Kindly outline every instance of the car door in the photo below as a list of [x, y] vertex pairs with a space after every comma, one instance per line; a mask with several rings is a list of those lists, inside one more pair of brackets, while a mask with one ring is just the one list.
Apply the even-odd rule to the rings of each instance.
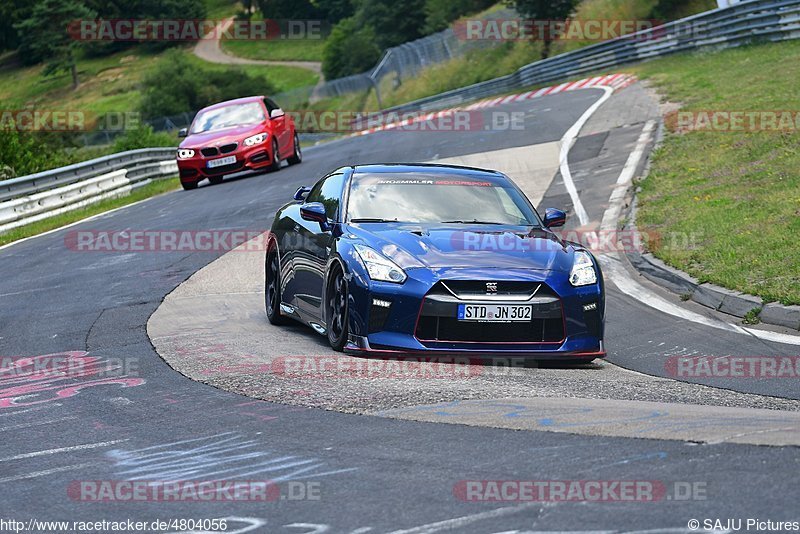
[[265, 103], [271, 120], [272, 130], [278, 141], [280, 153], [284, 157], [291, 153], [291, 143], [287, 117], [285, 112], [276, 117], [272, 118], [272, 112], [275, 110], [280, 110], [280, 108], [275, 102], [268, 98], [265, 98]]
[[[295, 305], [308, 314], [318, 318], [322, 317], [322, 300], [324, 289], [325, 270], [334, 240], [332, 228], [324, 231], [319, 223], [300, 219], [296, 224], [295, 228], [298, 244], [293, 256]], [[333, 174], [324, 178], [314, 186], [305, 199], [304, 203], [317, 202], [322, 203], [326, 209], [326, 214], [331, 225], [339, 222], [341, 197], [345, 181], [344, 174]]]

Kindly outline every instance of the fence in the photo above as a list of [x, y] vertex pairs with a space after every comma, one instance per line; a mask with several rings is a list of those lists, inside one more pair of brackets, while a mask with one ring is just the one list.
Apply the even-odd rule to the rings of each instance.
[[[427, 110], [454, 106], [469, 101], [540, 84], [562, 80], [626, 64], [679, 52], [728, 48], [758, 42], [800, 39], [800, 0], [752, 0], [728, 7], [714, 10], [624, 37], [589, 46], [527, 65], [512, 74], [414, 101], [385, 111], [394, 112]], [[0, 232], [140, 186], [152, 179], [177, 173], [173, 148], [130, 151], [54, 170], [0, 182]]]
[[7, 180], [0, 181], [0, 233], [27, 224], [85, 206], [104, 199], [127, 194], [133, 190], [149, 183], [153, 180], [176, 176], [178, 172], [174, 148], [154, 148], [129, 151], [107, 156], [61, 168]]

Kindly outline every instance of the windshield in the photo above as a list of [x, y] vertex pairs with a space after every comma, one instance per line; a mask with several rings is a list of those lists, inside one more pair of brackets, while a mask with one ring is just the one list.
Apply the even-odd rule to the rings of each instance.
[[509, 183], [490, 181], [480, 178], [441, 174], [382, 174], [354, 174], [352, 181], [348, 204], [348, 220], [355, 222], [369, 222], [392, 221], [419, 223], [472, 223], [540, 226], [539, 220], [530, 205], [520, 192]]
[[191, 133], [201, 133], [235, 126], [242, 125], [256, 124], [265, 120], [263, 109], [259, 102], [252, 102], [250, 103], [233, 105], [216, 108], [201, 112], [195, 119], [192, 128]]

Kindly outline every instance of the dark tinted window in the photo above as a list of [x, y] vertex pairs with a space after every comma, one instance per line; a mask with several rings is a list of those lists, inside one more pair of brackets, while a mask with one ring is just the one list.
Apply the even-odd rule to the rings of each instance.
[[341, 194], [344, 183], [344, 174], [334, 174], [323, 179], [314, 186], [306, 198], [306, 202], [320, 202], [325, 205], [327, 217], [332, 220], [336, 220], [337, 218]]
[[441, 174], [379, 173], [354, 175], [349, 195], [348, 220], [361, 219], [382, 219], [418, 223], [431, 223], [461, 221], [480, 221], [511, 225], [540, 225], [539, 221], [530, 205], [520, 192], [504, 179], [487, 179], [482, 177]]

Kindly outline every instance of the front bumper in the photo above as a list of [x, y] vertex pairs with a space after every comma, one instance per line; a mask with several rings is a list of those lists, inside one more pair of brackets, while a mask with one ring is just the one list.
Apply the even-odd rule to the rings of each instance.
[[[220, 176], [248, 170], [255, 170], [264, 168], [272, 164], [273, 158], [270, 144], [266, 142], [252, 147], [240, 147], [232, 153], [224, 154], [208, 158], [201, 155], [198, 149], [194, 157], [177, 160], [181, 182], [197, 182], [205, 178]], [[236, 156], [236, 162], [231, 164], [208, 169], [207, 164], [209, 160], [217, 159], [230, 156]]]
[[[408, 280], [402, 285], [372, 281], [357, 275], [350, 281], [350, 340], [344, 351], [355, 354], [426, 354], [482, 356], [509, 355], [534, 359], [591, 359], [604, 357], [603, 339], [604, 331], [604, 294], [601, 275], [598, 284], [576, 288], [570, 285], [564, 272], [494, 269], [444, 269], [440, 270], [410, 269]], [[540, 285], [542, 289], [529, 300], [503, 300], [496, 297], [490, 303], [477, 300], [461, 301], [462, 295], [441, 295], [441, 281], [468, 281], [483, 284], [487, 281], [513, 282], [519, 285]], [[533, 306], [533, 320], [529, 323], [508, 324], [500, 323], [463, 323], [455, 320], [455, 310], [460, 302], [516, 304], [529, 304]], [[524, 328], [530, 329], [531, 334], [517, 332]], [[448, 326], [438, 328], [440, 320]]]

